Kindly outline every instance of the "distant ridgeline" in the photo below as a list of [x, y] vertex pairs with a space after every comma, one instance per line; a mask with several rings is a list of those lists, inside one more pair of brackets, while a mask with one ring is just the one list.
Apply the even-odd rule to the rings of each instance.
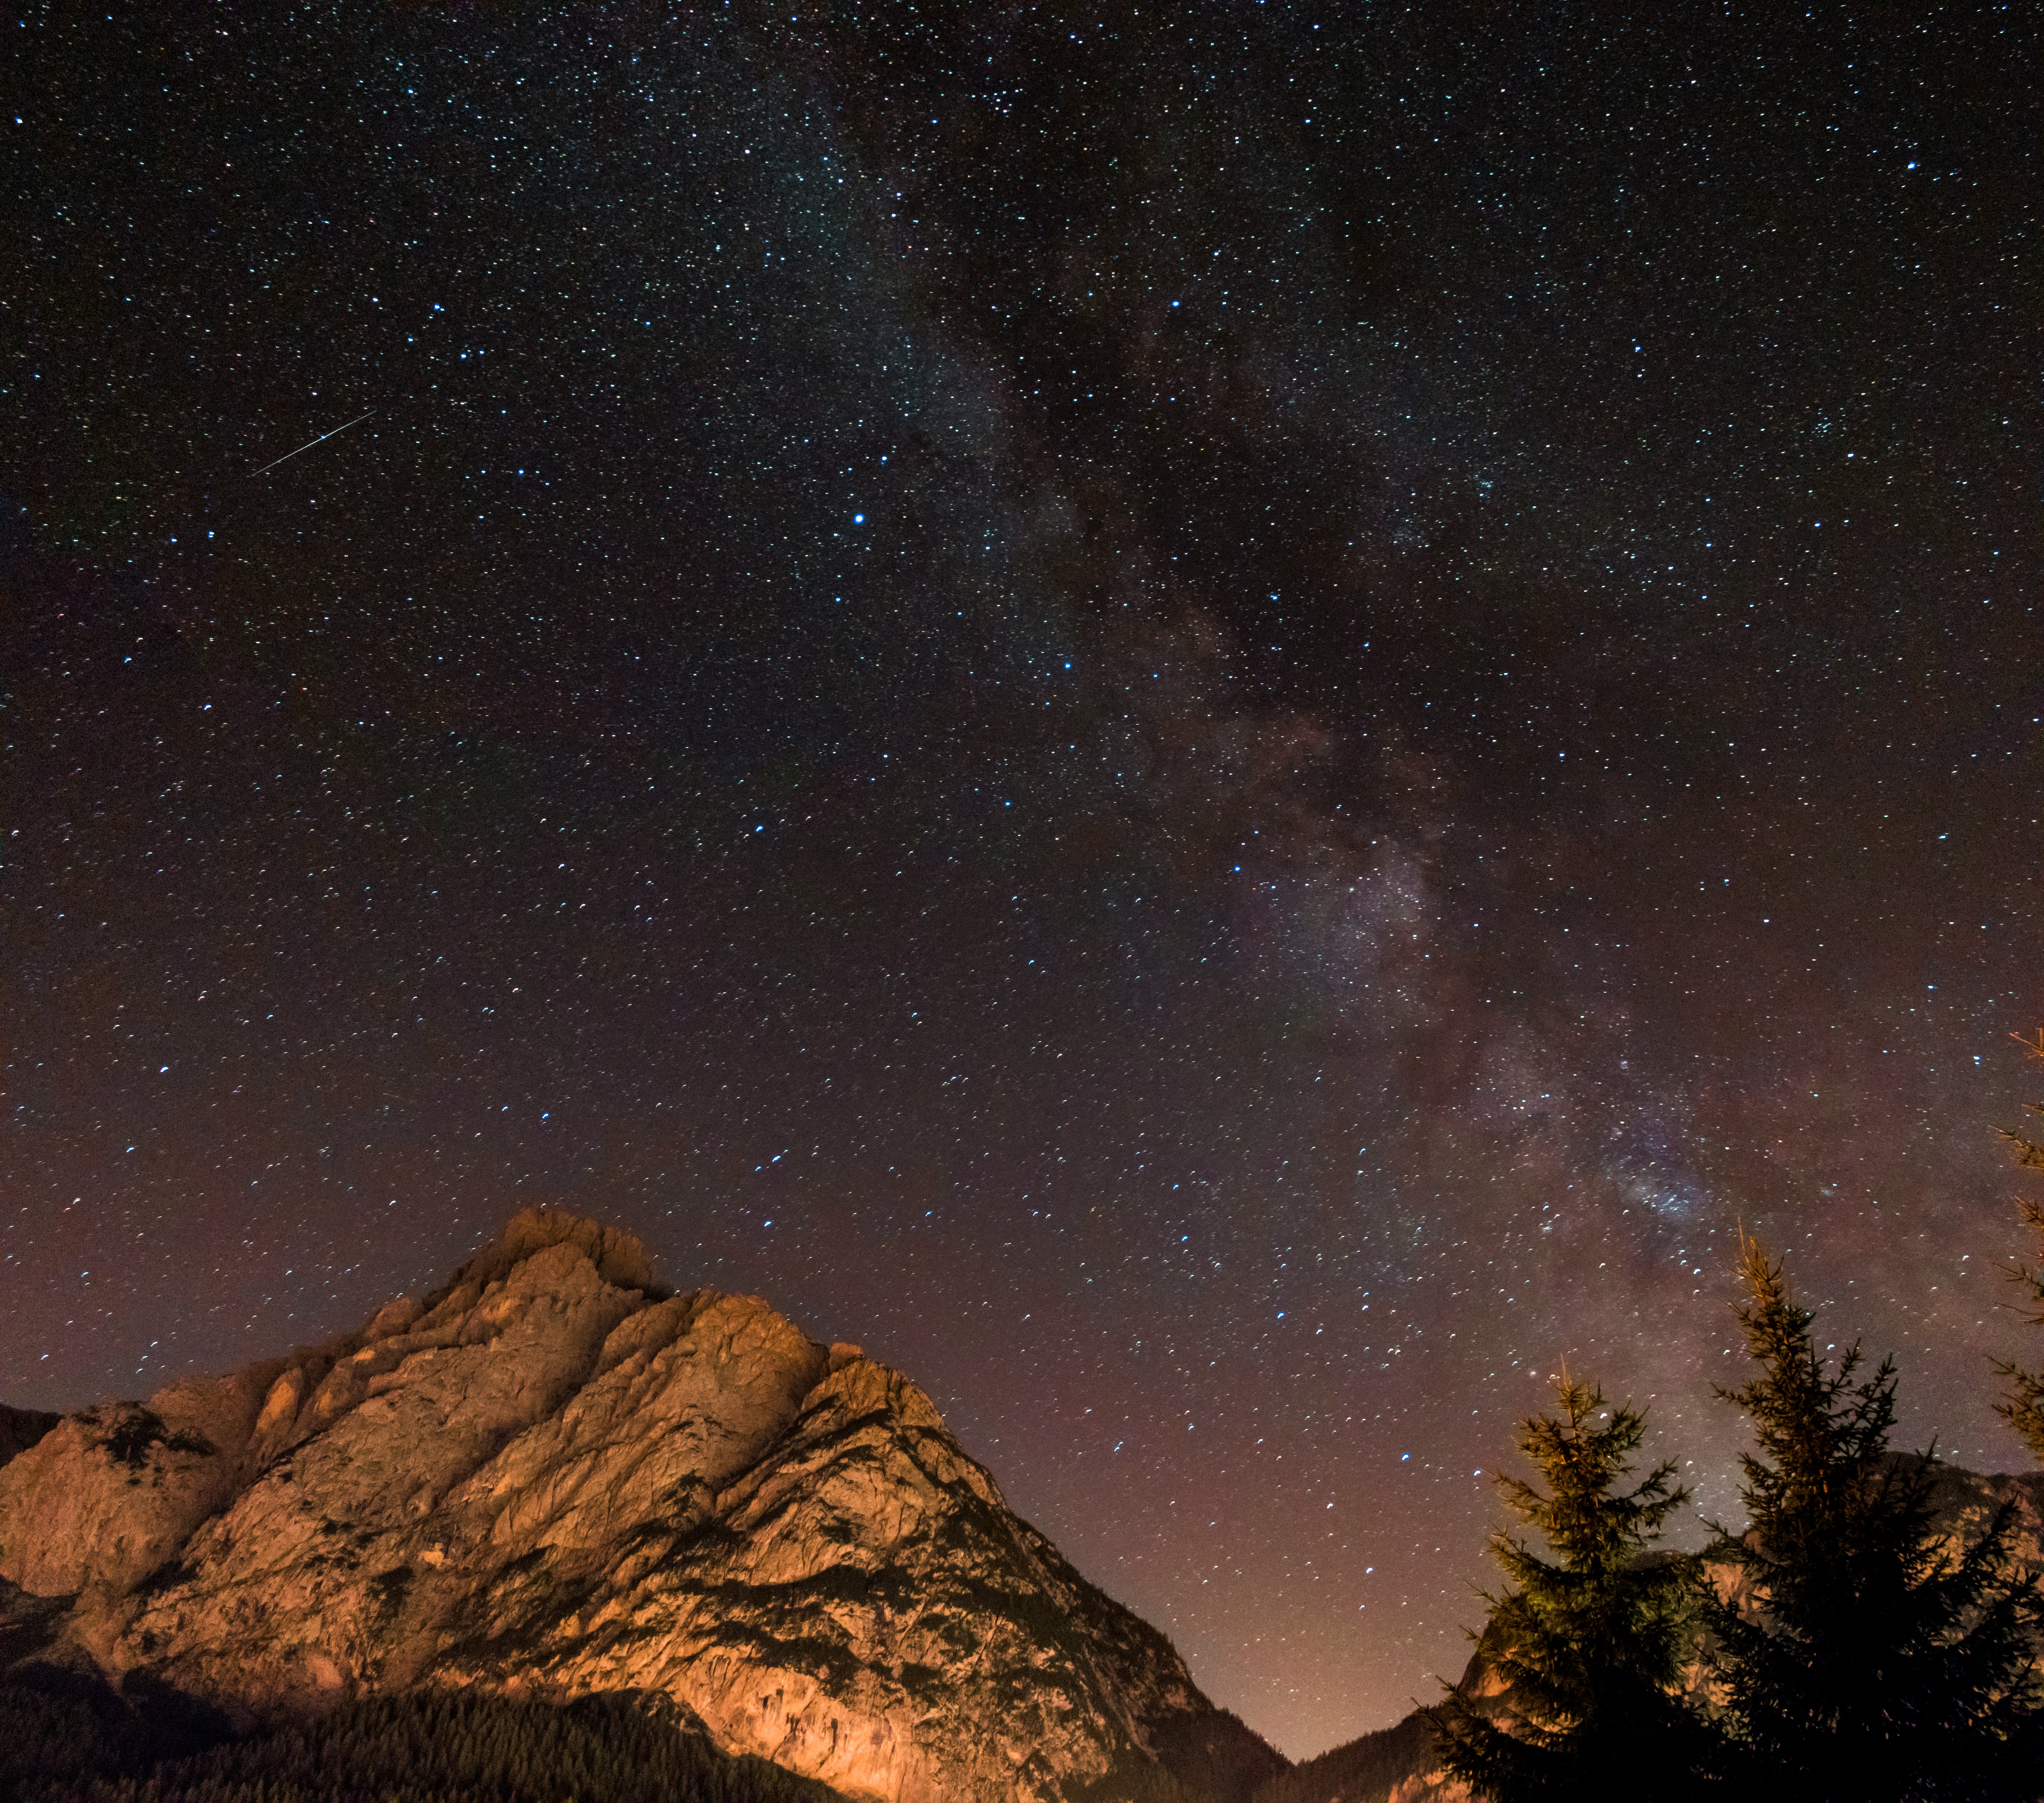
[[1416, 1712], [1390, 1727], [1336, 1747], [1263, 1783], [1256, 1793], [1254, 1803], [1387, 1803], [1402, 1787], [1405, 1797], [1432, 1795], [1438, 1786], [1427, 1781], [1439, 1763], [1434, 1731], [1424, 1717]]

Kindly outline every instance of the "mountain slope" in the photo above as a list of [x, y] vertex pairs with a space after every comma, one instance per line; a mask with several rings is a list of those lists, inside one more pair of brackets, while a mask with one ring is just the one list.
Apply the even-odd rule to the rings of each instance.
[[1143, 1773], [1227, 1771], [1237, 1796], [1284, 1767], [1280, 1758], [1202, 1697], [1167, 1640], [1082, 1580], [1044, 1538], [1015, 1517], [914, 1384], [849, 1346], [820, 1347], [756, 1298], [659, 1293], [637, 1243], [574, 1217], [528, 1210], [437, 1295], [383, 1309], [359, 1336], [289, 1359], [68, 1418], [0, 1470], [0, 1577], [13, 1586], [13, 1655], [171, 1687], [248, 1722], [317, 1713], [355, 1696], [433, 1686], [550, 1701], [628, 1690], [664, 1696], [697, 1716], [726, 1752], [759, 1755], [861, 1799], [1061, 1798]]

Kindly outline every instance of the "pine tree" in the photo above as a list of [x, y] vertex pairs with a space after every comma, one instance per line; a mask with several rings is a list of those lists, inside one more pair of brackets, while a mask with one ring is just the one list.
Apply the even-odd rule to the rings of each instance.
[[[2014, 1428], [2034, 1459], [2044, 1464], [2044, 1372], [2004, 1360], [1994, 1367], [2008, 1386], [1996, 1410]], [[2031, 1325], [2044, 1326], [2044, 1271], [2031, 1266], [2010, 1267], [2008, 1275], [2027, 1293], [2031, 1310], [2027, 1317]], [[2011, 1143], [2018, 1163], [2027, 1170], [2044, 1170], [2044, 1147], [2017, 1132], [2004, 1130], [2002, 1136]], [[2025, 1198], [2019, 1205], [2024, 1223], [2044, 1237], [2044, 1205]], [[2012, 1035], [2033, 1055], [2044, 1060], [2044, 1028], [2040, 1028], [2034, 1043]], [[2031, 1111], [2044, 1115], [2044, 1104], [2025, 1104]]]
[[1499, 1479], [1507, 1505], [1547, 1543], [1552, 1560], [1508, 1531], [1493, 1536], [1491, 1549], [1514, 1586], [1492, 1605], [1480, 1646], [1489, 1669], [1508, 1686], [1505, 1705], [1516, 1719], [1508, 1729], [1489, 1719], [1458, 1686], [1428, 1713], [1448, 1772], [1496, 1803], [1550, 1797], [1583, 1803], [1690, 1795], [1710, 1750], [1706, 1730], [1677, 1694], [1695, 1589], [1691, 1560], [1653, 1551], [1666, 1519], [1688, 1499], [1671, 1461], [1658, 1465], [1629, 1491], [1619, 1490], [1643, 1437], [1644, 1414], [1628, 1406], [1604, 1413], [1601, 1391], [1563, 1374], [1557, 1390], [1558, 1415], [1531, 1417], [1522, 1424], [1519, 1444], [1546, 1481], [1546, 1493], [1516, 1477]]
[[1738, 1316], [1759, 1375], [1739, 1390], [1719, 1392], [1748, 1413], [1758, 1451], [1742, 1455], [1750, 1528], [1739, 1539], [1723, 1532], [1709, 1557], [1742, 1569], [1749, 1606], [1712, 1596], [1705, 1609], [1718, 1643], [1712, 1665], [1747, 1788], [1815, 1803], [1913, 1803], [1913, 1799], [2035, 1799], [2038, 1717], [2030, 1651], [2037, 1616], [2034, 1582], [2013, 1573], [2005, 1509], [1973, 1547], [1954, 1555], [1931, 1522], [1932, 1457], [1900, 1460], [1888, 1453], [1896, 1382], [1892, 1360], [1865, 1377], [1857, 1344], [1828, 1369], [1811, 1340], [1812, 1313], [1792, 1298], [1781, 1265], [1746, 1241], [1741, 1272], [1750, 1297]]

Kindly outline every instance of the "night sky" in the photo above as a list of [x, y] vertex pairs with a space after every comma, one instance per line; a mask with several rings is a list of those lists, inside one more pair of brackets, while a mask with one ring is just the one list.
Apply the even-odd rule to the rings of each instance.
[[558, 1201], [640, 1232], [674, 1284], [750, 1291], [916, 1377], [1023, 1513], [1181, 1646], [1208, 1693], [1298, 1757], [1387, 1722], [1462, 1667], [1512, 1431], [1562, 1361], [1640, 1401], [1708, 1513], [1736, 1519], [1731, 1264], [1740, 1223], [1782, 1253], [1832, 1341], [1897, 1356], [1904, 1440], [1986, 1470], [2019, 1467], [1988, 1361], [2037, 1353], [1994, 1267], [2023, 1247], [1998, 1127], [2044, 1084], [2008, 1037], [2042, 1024], [2038, 813], [2044, 773], [2038, 40], [2027, 9], [1393, 5], [321, 6], [30, 6], [9, 20], [0, 256], [1, 1400], [61, 1408], [281, 1352], [437, 1282], [519, 1205]]

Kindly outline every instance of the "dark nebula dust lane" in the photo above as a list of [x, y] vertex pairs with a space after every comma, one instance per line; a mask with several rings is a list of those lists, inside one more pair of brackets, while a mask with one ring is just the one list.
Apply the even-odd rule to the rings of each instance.
[[916, 1376], [1024, 1513], [1088, 1574], [1170, 1632], [1212, 1696], [1297, 1757], [1387, 1722], [1461, 1667], [1512, 1430], [1562, 1360], [1638, 1398], [1708, 1515], [1737, 1509], [1729, 1278], [1741, 1226], [1785, 1253], [1828, 1334], [1897, 1356], [1905, 1436], [1981, 1470], [2015, 1465], [1989, 1364], [2024, 1349], [1996, 1269], [2020, 1240], [1995, 1126], [2016, 1121], [2038, 990], [2038, 175], [2026, 82], [2038, 46], [2013, 13], [1792, 21], [1756, 8], [1645, 21], [1611, 10], [1127, 7], [373, 9], [263, 3], [219, 20], [166, 8], [25, 14], [8, 133], [0, 449], [0, 968], [7, 1105], [0, 1179], [0, 1399], [68, 1408], [313, 1340], [444, 1274], [518, 1205], [559, 1198], [644, 1236], [674, 1282], [746, 1290]]

